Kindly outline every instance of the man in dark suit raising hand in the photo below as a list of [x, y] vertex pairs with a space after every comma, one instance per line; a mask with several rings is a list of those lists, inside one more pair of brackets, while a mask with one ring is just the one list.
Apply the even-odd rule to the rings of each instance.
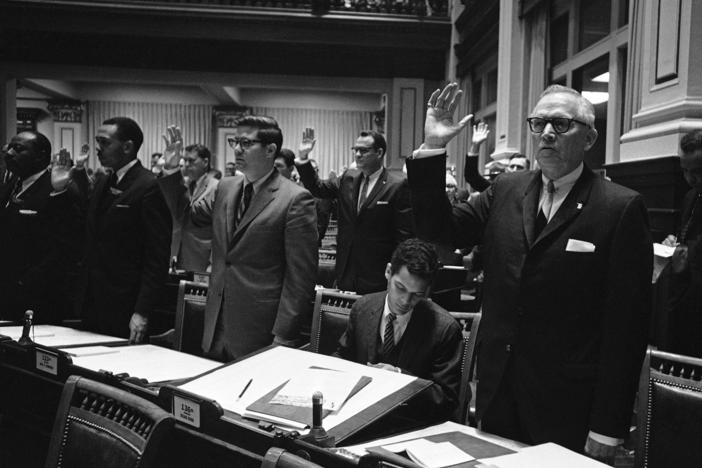
[[419, 237], [447, 242], [458, 248], [483, 243], [485, 263], [483, 317], [477, 341], [478, 359], [477, 419], [484, 430], [532, 444], [552, 441], [600, 459], [613, 460], [615, 447], [627, 435], [637, 380], [646, 344], [652, 259], [652, 248], [644, 203], [640, 194], [597, 177], [582, 161], [596, 140], [593, 105], [572, 88], [556, 85], [547, 87], [527, 120], [541, 170], [502, 175], [474, 200], [451, 207], [444, 192], [445, 145], [469, 123], [471, 115], [454, 124], [453, 115], [461, 92], [454, 83], [441, 90], [436, 90], [428, 102], [424, 142], [407, 163], [413, 210]]

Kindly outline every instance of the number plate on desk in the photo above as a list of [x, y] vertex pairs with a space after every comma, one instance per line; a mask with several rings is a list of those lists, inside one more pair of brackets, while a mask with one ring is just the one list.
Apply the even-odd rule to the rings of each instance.
[[200, 406], [199, 404], [188, 399], [183, 398], [173, 394], [173, 413], [176, 419], [180, 421], [200, 429]]
[[36, 349], [36, 369], [56, 376], [58, 373], [58, 354], [42, 350]]

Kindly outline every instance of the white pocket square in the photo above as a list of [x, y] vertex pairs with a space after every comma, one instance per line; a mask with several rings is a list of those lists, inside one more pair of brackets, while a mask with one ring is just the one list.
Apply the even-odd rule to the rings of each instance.
[[20, 209], [19, 212], [20, 214], [25, 215], [33, 216], [38, 214], [38, 212], [34, 210], [24, 209]]
[[376, 204], [379, 205], [386, 205], [390, 203], [387, 201], [377, 201]]
[[119, 195], [123, 193], [123, 191], [113, 187], [110, 187], [110, 192], [114, 195]]
[[130, 205], [122, 204], [116, 204], [115, 207], [118, 208], [130, 208]]
[[594, 253], [596, 249], [595, 245], [589, 242], [575, 239], [569, 239], [566, 247], [566, 251], [569, 252]]

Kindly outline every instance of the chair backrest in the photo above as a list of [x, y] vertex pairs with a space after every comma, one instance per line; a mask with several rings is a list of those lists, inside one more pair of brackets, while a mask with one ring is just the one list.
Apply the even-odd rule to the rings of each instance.
[[142, 468], [153, 466], [158, 447], [171, 432], [174, 422], [173, 416], [151, 402], [122, 390], [78, 376], [70, 376], [64, 386], [54, 425], [45, 468], [62, 467], [68, 468], [91, 466], [107, 468], [128, 466]]
[[434, 302], [447, 310], [457, 310], [460, 308], [461, 296], [461, 289], [466, 287], [466, 281], [468, 273], [467, 269], [463, 267], [451, 266], [442, 266], [437, 272], [433, 282], [433, 287], [431, 297]]
[[328, 355], [333, 354], [337, 347], [338, 340], [345, 330], [348, 322], [351, 309], [356, 300], [362, 296], [351, 294], [341, 293], [335, 290], [321, 289], [317, 291], [313, 313], [309, 351]]
[[261, 468], [322, 468], [321, 466], [285, 450], [277, 447], [271, 447], [267, 452], [261, 465]]
[[456, 312], [450, 312], [464, 327], [463, 333], [464, 345], [463, 355], [461, 367], [461, 380], [459, 390], [459, 405], [454, 416], [454, 420], [462, 424], [475, 426], [474, 414], [471, 414], [471, 400], [474, 393], [471, 388], [471, 382], [473, 381], [476, 359], [475, 346], [481, 317], [481, 313]]
[[700, 424], [702, 417], [702, 359], [648, 349], [639, 384], [637, 423], [639, 435], [637, 448], [635, 454], [635, 467], [644, 468], [653, 468], [695, 466], [702, 458], [702, 428]]
[[335, 268], [336, 256], [336, 250], [327, 250], [319, 249], [318, 271], [316, 283], [326, 288], [332, 288], [336, 280]]
[[195, 355], [202, 355], [201, 343], [204, 330], [204, 315], [208, 289], [207, 284], [181, 280], [179, 285], [178, 296], [175, 318], [174, 342], [173, 347], [176, 350]]

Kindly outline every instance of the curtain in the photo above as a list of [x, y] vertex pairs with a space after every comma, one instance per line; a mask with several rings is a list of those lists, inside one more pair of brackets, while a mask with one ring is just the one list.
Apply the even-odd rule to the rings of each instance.
[[326, 178], [331, 170], [340, 175], [343, 168], [349, 166], [354, 159], [350, 149], [354, 145], [360, 131], [371, 129], [372, 113], [364, 111], [276, 108], [262, 107], [253, 107], [253, 114], [265, 115], [275, 118], [280, 126], [283, 133], [283, 147], [290, 149], [297, 153], [303, 130], [307, 127], [314, 128], [317, 142], [310, 156], [318, 162], [320, 178]]
[[90, 165], [95, 168], [98, 163], [95, 154], [95, 138], [97, 129], [101, 126], [102, 122], [112, 117], [130, 117], [138, 123], [144, 134], [144, 142], [138, 154], [139, 159], [146, 168], [150, 168], [150, 158], [152, 153], [163, 151], [164, 145], [162, 137], [168, 125], [175, 125], [181, 128], [185, 145], [196, 143], [202, 144], [213, 150], [212, 141], [212, 105], [190, 104], [162, 103], [119, 102], [109, 101], [89, 101], [86, 106], [88, 126], [87, 130], [88, 140], [91, 146], [91, 156]]

